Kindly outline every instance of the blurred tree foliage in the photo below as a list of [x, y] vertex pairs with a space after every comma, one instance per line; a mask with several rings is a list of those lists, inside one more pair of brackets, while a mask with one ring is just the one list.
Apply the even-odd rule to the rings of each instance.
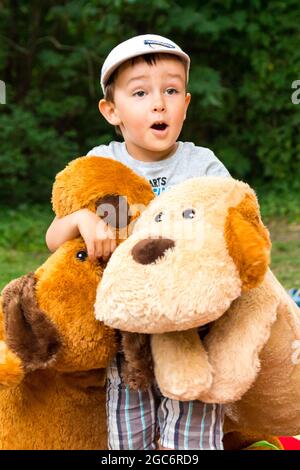
[[292, 82], [300, 78], [300, 0], [281, 1], [243, 0], [151, 0], [63, 0], [58, 2], [50, 0], [0, 0], [0, 79], [6, 81], [7, 105], [0, 105], [0, 203], [13, 204], [24, 201], [48, 202], [54, 176], [69, 160], [84, 154], [94, 146], [116, 138], [114, 131], [99, 115], [97, 105], [101, 92], [99, 84], [99, 69], [106, 55], [117, 43], [133, 35], [152, 32], [170, 37], [190, 54], [192, 61], [191, 76], [189, 88], [193, 96], [191, 107], [181, 138], [212, 148], [234, 176], [281, 191], [299, 188], [300, 141], [299, 137], [300, 107], [291, 102]]

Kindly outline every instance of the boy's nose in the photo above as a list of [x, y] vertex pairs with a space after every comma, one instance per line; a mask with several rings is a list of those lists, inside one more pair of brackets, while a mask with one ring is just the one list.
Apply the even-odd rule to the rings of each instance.
[[156, 93], [154, 97], [153, 95], [153, 104], [152, 106], [153, 112], [161, 112], [165, 111], [165, 104], [163, 96], [159, 93]]
[[159, 104], [157, 104], [153, 106], [153, 111], [157, 112], [161, 112], [165, 110], [165, 107], [163, 103]]

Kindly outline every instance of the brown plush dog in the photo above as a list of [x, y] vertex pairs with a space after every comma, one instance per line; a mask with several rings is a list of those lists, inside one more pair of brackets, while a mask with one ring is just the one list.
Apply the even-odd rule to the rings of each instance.
[[[135, 227], [133, 233], [112, 255], [97, 293], [96, 308], [97, 318], [109, 326], [130, 332], [151, 333], [152, 351], [156, 378], [163, 395], [180, 400], [199, 399], [206, 402], [227, 403], [226, 411], [231, 420], [231, 430], [250, 430], [281, 435], [300, 434], [300, 361], [295, 361], [294, 346], [300, 342], [300, 311], [268, 269], [270, 249], [269, 235], [260, 218], [259, 209], [255, 195], [248, 185], [230, 178], [205, 177], [193, 179], [178, 185], [154, 200], [144, 212]], [[127, 357], [139, 368], [139, 349], [132, 350], [132, 343], [127, 341]], [[120, 286], [117, 290], [112, 289], [117, 278]], [[205, 331], [199, 337], [199, 326]]]
[[[105, 405], [105, 368], [116, 351], [116, 340], [114, 331], [95, 320], [93, 310], [96, 288], [101, 279], [105, 265], [101, 262], [90, 263], [83, 240], [79, 238], [65, 243], [37, 270], [8, 284], [2, 292], [0, 314], [0, 382], [2, 386], [0, 393], [0, 449], [103, 449], [107, 448]], [[85, 207], [97, 212], [115, 227], [118, 244], [127, 235], [131, 224], [143, 208], [154, 197], [149, 183], [118, 162], [97, 157], [84, 157], [71, 162], [66, 169], [57, 176], [53, 192], [53, 207], [58, 217]]]

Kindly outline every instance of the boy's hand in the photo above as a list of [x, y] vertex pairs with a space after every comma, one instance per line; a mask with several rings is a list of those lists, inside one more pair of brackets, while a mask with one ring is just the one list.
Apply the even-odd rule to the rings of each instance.
[[91, 211], [87, 209], [78, 210], [76, 215], [77, 225], [79, 231], [86, 244], [88, 255], [91, 261], [95, 261], [97, 258], [101, 258], [105, 261], [108, 261], [109, 257], [116, 247], [116, 239], [115, 234], [104, 221]]

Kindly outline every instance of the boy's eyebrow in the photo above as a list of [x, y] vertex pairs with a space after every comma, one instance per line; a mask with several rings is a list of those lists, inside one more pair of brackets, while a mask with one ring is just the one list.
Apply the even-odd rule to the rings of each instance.
[[133, 77], [128, 80], [126, 84], [127, 85], [128, 85], [133, 81], [144, 79], [145, 79], [149, 78], [145, 75], [141, 75], [139, 76]]
[[[140, 76], [133, 77], [128, 80], [126, 84], [128, 86], [131, 82], [144, 79], [144, 80], [148, 78], [148, 76], [146, 75], [138, 75]], [[175, 78], [179, 79], [183, 82], [184, 82], [184, 78], [179, 74], [173, 74], [169, 72], [168, 73], [167, 75], [172, 78]]]
[[182, 75], [178, 74], [173, 74], [169, 72], [168, 71], [168, 76], [172, 78], [177, 78], [181, 80], [182, 81], [184, 81], [184, 77], [183, 79]]

